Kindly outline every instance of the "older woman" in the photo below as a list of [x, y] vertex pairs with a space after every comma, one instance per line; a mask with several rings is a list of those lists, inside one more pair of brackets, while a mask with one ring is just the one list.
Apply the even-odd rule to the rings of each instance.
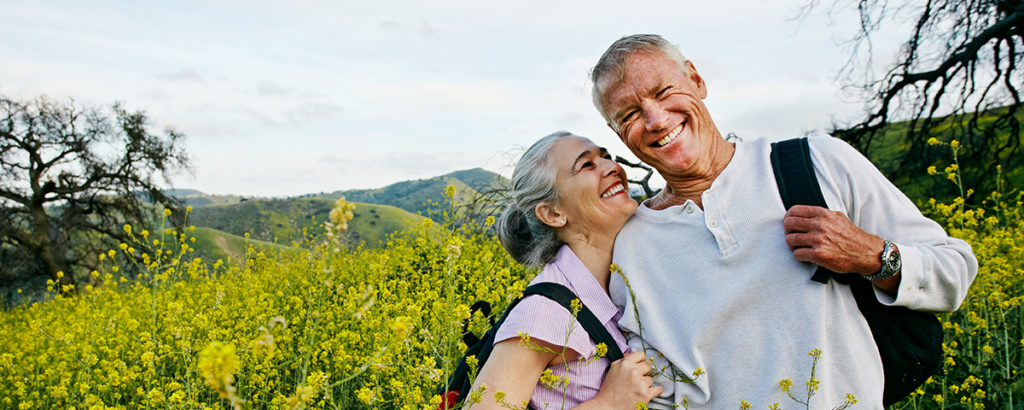
[[[564, 131], [541, 138], [525, 152], [512, 175], [513, 200], [499, 220], [498, 233], [503, 246], [519, 263], [544, 267], [531, 283], [554, 282], [566, 286], [589, 308], [608, 331], [622, 351], [627, 352], [626, 340], [616, 326], [620, 314], [607, 295], [614, 238], [638, 206], [628, 194], [625, 172], [606, 151], [588, 139]], [[503, 403], [518, 405], [527, 401], [533, 408], [633, 408], [639, 402], [644, 403], [661, 392], [661, 386], [652, 387], [651, 369], [642, 352], [633, 352], [611, 364], [607, 358], [592, 359], [596, 352], [595, 344], [567, 310], [557, 303], [542, 296], [533, 295], [525, 298], [513, 309], [497, 332], [492, 353], [473, 384], [472, 392], [486, 386], [482, 401], [471, 408], [503, 408], [493, 393], [504, 392]], [[568, 386], [550, 388], [539, 382], [547, 369], [551, 376], [568, 377]], [[529, 343], [521, 343], [522, 334], [529, 335]]]

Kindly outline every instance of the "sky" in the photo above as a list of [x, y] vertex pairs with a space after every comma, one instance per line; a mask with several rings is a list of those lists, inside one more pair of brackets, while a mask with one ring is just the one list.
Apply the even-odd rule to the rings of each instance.
[[[849, 9], [820, 6], [802, 19], [795, 19], [806, 0], [636, 1], [315, 1], [0, 1], [0, 94], [16, 99], [49, 98], [90, 106], [106, 106], [115, 102], [147, 112], [155, 132], [170, 127], [186, 135], [185, 144], [194, 165], [193, 172], [172, 175], [172, 186], [211, 193], [270, 197], [377, 187], [404, 180], [430, 177], [478, 166], [507, 176], [522, 149], [551, 131], [566, 130], [589, 137], [615, 154], [631, 157], [592, 105], [587, 73], [607, 46], [624, 34], [655, 33], [678, 45], [708, 83], [709, 95], [705, 101], [719, 130], [749, 140], [760, 136], [789, 137], [827, 128], [833, 120], [854, 120], [863, 111], [863, 102], [843, 93], [836, 76], [850, 53], [842, 42], [855, 32], [856, 14]], [[900, 38], [880, 36], [874, 44], [877, 63], [892, 60]]]

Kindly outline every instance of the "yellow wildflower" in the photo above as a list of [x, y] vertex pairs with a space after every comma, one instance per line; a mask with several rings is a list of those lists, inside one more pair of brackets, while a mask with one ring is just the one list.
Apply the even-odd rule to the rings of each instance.
[[226, 398], [230, 397], [234, 395], [234, 375], [239, 369], [240, 363], [236, 354], [236, 350], [233, 344], [217, 342], [216, 341], [211, 343], [199, 353], [198, 362], [199, 374], [205, 379], [207, 384], [216, 391], [221, 397]]

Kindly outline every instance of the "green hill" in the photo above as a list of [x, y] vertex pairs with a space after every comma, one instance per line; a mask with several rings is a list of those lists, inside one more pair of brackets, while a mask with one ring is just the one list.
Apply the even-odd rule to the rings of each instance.
[[291, 248], [286, 246], [269, 242], [253, 239], [247, 239], [241, 236], [235, 235], [210, 228], [202, 227], [197, 227], [194, 233], [196, 240], [193, 246], [204, 260], [215, 261], [219, 259], [227, 262], [242, 263], [246, 257], [247, 243], [252, 245], [259, 250], [279, 250]]
[[[204, 206], [195, 208], [190, 215], [190, 223], [198, 227], [210, 228], [240, 237], [247, 233], [254, 239], [275, 243], [289, 244], [293, 241], [300, 241], [304, 236], [317, 236], [323, 232], [322, 223], [328, 220], [329, 213], [334, 204], [332, 200], [320, 198], [292, 199], [250, 200], [228, 205]], [[365, 242], [370, 246], [374, 246], [384, 240], [387, 235], [404, 228], [409, 223], [420, 218], [402, 209], [384, 205], [356, 203], [355, 218], [349, 222], [349, 237], [354, 243]]]
[[[957, 189], [943, 174], [942, 170], [953, 162], [949, 146], [933, 146], [926, 150], [924, 160], [928, 164], [916, 169], [900, 169], [900, 164], [910, 151], [910, 143], [906, 138], [908, 122], [890, 123], [872, 143], [865, 155], [896, 185], [912, 199], [918, 203], [933, 198], [943, 201], [948, 201], [960, 194]], [[960, 168], [962, 172], [965, 188], [971, 188], [984, 193], [996, 188], [996, 163], [972, 163], [961, 156]], [[1014, 189], [1019, 190], [1024, 189], [1024, 160], [1024, 156], [1010, 157], [1002, 155], [1003, 168], [1002, 173], [1004, 193]], [[932, 128], [932, 135], [944, 143], [956, 137], [963, 144], [970, 144], [961, 137], [964, 131], [958, 127], [972, 119], [973, 113], [966, 116], [951, 116], [936, 121], [936, 126]], [[1024, 133], [1012, 136], [1008, 127], [996, 128], [995, 137], [1002, 145], [1024, 144]], [[984, 127], [990, 125], [996, 117], [995, 113], [1006, 112], [1006, 107], [981, 114], [978, 119], [978, 124]], [[939, 170], [939, 175], [928, 175], [927, 165], [933, 165]], [[1018, 119], [1024, 123], [1024, 109], [1017, 114]]]
[[[248, 198], [236, 195], [222, 195], [206, 194], [196, 190], [188, 189], [169, 190], [168, 194], [181, 200], [187, 205], [197, 208], [210, 206], [237, 205], [252, 201], [260, 202], [275, 201], [297, 201], [311, 199], [324, 199], [335, 200], [343, 196], [349, 201], [370, 204], [389, 205], [426, 216], [431, 216], [431, 211], [438, 209], [431, 203], [442, 203], [446, 201], [444, 188], [449, 185], [455, 185], [457, 193], [455, 199], [460, 204], [470, 203], [480, 195], [503, 189], [509, 184], [508, 179], [496, 173], [479, 168], [462, 170], [431, 178], [403, 181], [374, 189], [358, 189], [342, 190], [326, 193], [313, 193], [281, 198]], [[273, 227], [264, 231], [276, 231]]]
[[455, 201], [460, 204], [473, 203], [479, 195], [500, 189], [508, 184], [508, 180], [501, 175], [478, 168], [468, 170], [458, 171], [436, 177], [398, 182], [381, 188], [373, 189], [336, 191], [321, 196], [325, 198], [336, 199], [343, 196], [350, 201], [390, 205], [437, 220], [441, 218], [436, 212], [437, 207], [431, 204], [447, 202], [443, 188], [451, 184], [456, 187]]

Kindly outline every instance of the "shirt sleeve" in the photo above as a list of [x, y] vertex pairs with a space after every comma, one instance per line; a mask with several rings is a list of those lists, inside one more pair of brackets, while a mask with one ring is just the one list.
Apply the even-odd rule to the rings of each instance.
[[587, 332], [573, 317], [568, 310], [558, 303], [541, 295], [531, 295], [522, 299], [520, 303], [514, 307], [496, 333], [495, 338], [495, 344], [510, 339], [520, 340], [519, 332], [527, 334], [531, 340], [541, 340], [555, 346], [563, 346], [583, 357], [591, 357], [596, 353], [596, 349]]
[[876, 295], [881, 303], [925, 311], [948, 312], [956, 310], [962, 302], [978, 270], [978, 263], [969, 244], [961, 239], [950, 237], [938, 223], [924, 216], [913, 202], [885, 177], [866, 157], [842, 140], [826, 136], [812, 136], [809, 140], [814, 163], [823, 165], [815, 168], [831, 209], [843, 211], [860, 229], [895, 243], [900, 251], [902, 264], [900, 284], [895, 298], [876, 288]]

